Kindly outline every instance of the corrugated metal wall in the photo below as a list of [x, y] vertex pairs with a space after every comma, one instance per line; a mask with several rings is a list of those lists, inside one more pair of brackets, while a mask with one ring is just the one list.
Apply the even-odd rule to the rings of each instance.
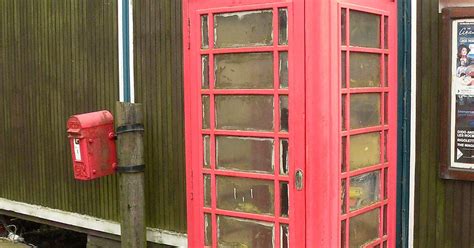
[[[65, 125], [67, 119], [71, 114], [106, 109], [112, 110], [118, 97], [116, 0], [0, 0], [0, 197], [23, 202], [85, 214], [112, 220], [118, 220], [117, 197], [117, 176], [111, 176], [91, 182], [74, 181]], [[183, 108], [181, 60], [181, 17], [180, 0], [141, 0], [135, 2], [136, 69], [137, 99], [145, 104], [146, 116], [147, 182], [148, 226], [182, 232], [186, 232], [183, 130]]]
[[184, 143], [184, 120], [182, 50], [182, 27], [181, 0], [141, 0], [136, 2], [134, 14], [135, 24], [135, 47], [136, 51], [135, 62], [136, 89], [137, 101], [144, 103], [147, 133], [146, 138], [146, 159], [148, 167], [147, 173], [148, 181], [147, 203], [149, 207], [147, 214], [154, 225], [171, 230], [186, 232], [185, 166]]
[[438, 178], [439, 146], [439, 129], [440, 125], [439, 106], [439, 65], [444, 62], [439, 60], [440, 54], [440, 39], [449, 38], [441, 36], [441, 16], [438, 12], [438, 0], [418, 0], [418, 10], [417, 37], [418, 41], [417, 50], [418, 69], [417, 84], [418, 90], [417, 109], [417, 137], [415, 203], [415, 247], [454, 247], [474, 247], [474, 182], [443, 180]]

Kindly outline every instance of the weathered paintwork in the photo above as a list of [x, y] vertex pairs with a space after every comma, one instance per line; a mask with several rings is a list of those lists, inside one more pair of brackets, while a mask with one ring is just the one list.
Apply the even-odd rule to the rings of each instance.
[[67, 123], [67, 129], [74, 171], [74, 177], [79, 180], [90, 180], [114, 174], [117, 166], [117, 155], [115, 141], [115, 128], [113, 115], [107, 110], [75, 115], [70, 117]]

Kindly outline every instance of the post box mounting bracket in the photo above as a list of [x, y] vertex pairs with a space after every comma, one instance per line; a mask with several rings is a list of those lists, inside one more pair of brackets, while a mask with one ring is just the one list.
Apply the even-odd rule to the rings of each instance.
[[[116, 128], [115, 137], [116, 137], [121, 134], [136, 132], [144, 132], [144, 126], [143, 124], [135, 123], [137, 124], [132, 124], [119, 126]], [[115, 169], [119, 173], [135, 173], [144, 172], [145, 170], [145, 164], [140, 164], [138, 165], [131, 165], [119, 166]]]
[[145, 164], [140, 164], [142, 165], [132, 165], [122, 166], [118, 166], [116, 170], [119, 173], [133, 173], [144, 172], [145, 170]]
[[131, 132], [144, 132], [144, 126], [141, 124], [133, 124], [129, 125], [125, 125], [117, 127], [116, 132], [116, 134], [121, 134]]

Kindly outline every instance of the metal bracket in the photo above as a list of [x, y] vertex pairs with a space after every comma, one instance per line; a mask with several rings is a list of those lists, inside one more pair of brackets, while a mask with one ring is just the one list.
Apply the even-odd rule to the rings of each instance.
[[140, 164], [142, 165], [138, 165], [122, 166], [118, 166], [116, 170], [117, 170], [118, 173], [133, 173], [144, 172], [145, 170], [145, 164]]
[[143, 124], [132, 124], [130, 125], [126, 125], [117, 127], [116, 134], [121, 134], [131, 132], [143, 132], [145, 129]]

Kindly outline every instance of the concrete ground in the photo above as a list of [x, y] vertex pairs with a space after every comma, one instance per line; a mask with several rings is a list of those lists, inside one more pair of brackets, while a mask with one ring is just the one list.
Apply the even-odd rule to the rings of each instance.
[[30, 246], [23, 244], [19, 243], [15, 243], [8, 241], [9, 240], [0, 239], [0, 247], [3, 248], [30, 248]]

